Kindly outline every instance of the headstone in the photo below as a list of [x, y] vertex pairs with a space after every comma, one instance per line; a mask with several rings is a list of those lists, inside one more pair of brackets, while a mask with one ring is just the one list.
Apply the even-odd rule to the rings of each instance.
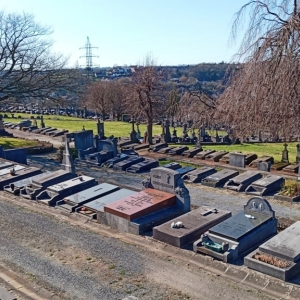
[[289, 161], [288, 153], [287, 146], [288, 146], [285, 142], [284, 146], [284, 150], [282, 152], [282, 157], [281, 162], [285, 163], [289, 163]]
[[164, 143], [158, 143], [150, 146], [149, 150], [147, 151], [151, 151], [156, 152], [161, 149], [164, 148], [168, 147], [168, 144], [167, 144], [163, 142]]
[[247, 171], [243, 173], [231, 179], [230, 179], [225, 183], [224, 188], [225, 188], [239, 192], [243, 192], [250, 184], [259, 179], [263, 177], [262, 176], [258, 171]]
[[196, 168], [192, 166], [187, 166], [177, 169], [176, 170], [182, 177], [189, 172], [194, 171]]
[[261, 157], [256, 159], [252, 161], [249, 165], [249, 167], [257, 168], [257, 166], [258, 162], [270, 162], [272, 165], [274, 162], [274, 158], [270, 156], [263, 156]]
[[139, 127], [139, 123], [136, 123], [137, 131], [136, 137], [139, 141], [141, 138], [141, 133]]
[[257, 170], [261, 171], [270, 172], [271, 167], [271, 163], [269, 160], [268, 162], [262, 161], [258, 161], [257, 164]]
[[162, 148], [156, 152], [160, 153], [165, 154], [166, 154], [170, 152], [172, 150], [176, 148], [176, 146], [172, 146], [168, 147]]
[[75, 168], [74, 162], [70, 150], [68, 141], [66, 139], [65, 144], [65, 151], [63, 153], [63, 158], [62, 165], [61, 165], [63, 170], [65, 170], [73, 174], [75, 174], [76, 173]]
[[228, 169], [224, 169], [222, 170], [206, 177], [207, 178], [202, 179], [201, 184], [206, 186], [215, 187], [223, 187], [224, 184], [230, 179], [239, 175], [239, 172], [234, 170]]
[[162, 140], [162, 142], [169, 143], [171, 142], [170, 125], [170, 124], [169, 120], [165, 120], [167, 121], [163, 122], [162, 127], [162, 131], [163, 131], [161, 136]]
[[245, 154], [239, 153], [230, 153], [229, 156], [229, 164], [236, 167], [245, 168], [246, 156]]
[[202, 206], [183, 215], [169, 221], [159, 226], [153, 228], [153, 238], [160, 241], [164, 242], [173, 246], [181, 248], [195, 241], [204, 233], [210, 228], [219, 223], [230, 217], [231, 217], [231, 212], [216, 209], [205, 206]]
[[277, 233], [277, 219], [275, 218], [275, 214], [267, 200], [260, 197], [252, 197], [244, 207], [244, 210], [229, 218], [208, 230], [199, 240], [194, 243], [194, 251], [209, 255], [226, 262], [236, 259], [245, 253], [258, 246]]
[[300, 146], [299, 142], [296, 146], [297, 149], [296, 162], [297, 163], [299, 164], [300, 162]]
[[178, 162], [173, 162], [163, 165], [163, 167], [169, 169], [176, 170], [182, 167]]
[[267, 175], [267, 176], [254, 182], [247, 187], [245, 191], [247, 195], [248, 194], [260, 196], [268, 195], [268, 194], [276, 192], [280, 190], [285, 181], [283, 177], [275, 175]]
[[74, 140], [75, 148], [83, 150], [94, 147], [93, 138], [93, 131], [91, 130], [84, 130], [86, 131], [76, 132], [74, 134]]
[[299, 248], [300, 234], [300, 221], [298, 221], [261, 245], [258, 249], [254, 251], [245, 257], [244, 262], [247, 267], [280, 279], [284, 281], [287, 281], [300, 273], [300, 252]]
[[197, 183], [201, 182], [201, 180], [208, 176], [213, 174], [217, 172], [214, 168], [208, 167], [202, 167], [200, 168], [189, 172], [183, 176], [182, 177], [186, 182]]
[[133, 117], [131, 121], [132, 125], [132, 130], [130, 134], [130, 141], [134, 143], [139, 143], [139, 140], [137, 138], [137, 132], [135, 130], [135, 125], [134, 127], [135, 122]]

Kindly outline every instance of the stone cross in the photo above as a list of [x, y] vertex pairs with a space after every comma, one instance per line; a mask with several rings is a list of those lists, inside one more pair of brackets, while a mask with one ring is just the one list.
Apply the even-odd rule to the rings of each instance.
[[285, 143], [284, 146], [284, 150], [282, 152], [282, 158], [281, 162], [288, 163], [289, 163], [288, 153], [289, 151], [287, 149], [288, 144]]

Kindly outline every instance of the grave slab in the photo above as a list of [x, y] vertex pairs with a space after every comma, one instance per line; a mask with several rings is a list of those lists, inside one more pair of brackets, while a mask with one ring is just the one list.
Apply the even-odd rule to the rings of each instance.
[[133, 165], [126, 169], [126, 172], [135, 173], [139, 173], [148, 171], [153, 168], [155, 168], [159, 166], [159, 162], [157, 160], [153, 159], [145, 159], [144, 161]]
[[201, 184], [206, 186], [215, 187], [221, 187], [230, 179], [234, 177], [239, 175], [239, 172], [234, 170], [227, 169], [223, 169], [223, 170], [208, 176], [201, 180]]
[[0, 177], [0, 189], [1, 189], [5, 188], [3, 187], [10, 184], [14, 182], [15, 181], [21, 180], [26, 178], [29, 177], [42, 173], [40, 169], [33, 167], [27, 167], [17, 170], [15, 168], [15, 172], [6, 174], [1, 176]]
[[298, 221], [275, 236], [263, 244], [257, 249], [245, 257], [244, 262], [246, 266], [257, 271], [276, 277], [282, 280], [287, 281], [296, 275], [300, 273], [300, 250], [299, 246], [300, 242], [300, 221]]
[[256, 181], [255, 181], [247, 187], [245, 191], [246, 193], [247, 194], [261, 196], [267, 195], [271, 193], [276, 192], [280, 190], [285, 181], [283, 177], [275, 175], [267, 175], [267, 176]]
[[127, 159], [120, 162], [114, 164], [113, 166], [113, 170], [119, 170], [124, 171], [131, 166], [140, 162], [144, 161], [145, 159], [145, 158], [138, 156], [134, 156], [127, 158]]
[[175, 195], [165, 192], [149, 188], [130, 196], [124, 198], [120, 200], [104, 206], [104, 211], [106, 212], [131, 221], [132, 220], [162, 209], [171, 206], [175, 204]]
[[230, 153], [229, 156], [229, 164], [232, 166], [243, 168], [245, 168], [246, 162], [246, 157], [248, 156], [242, 153], [234, 152], [236, 153]]
[[183, 167], [176, 170], [181, 176], [183, 176], [189, 172], [193, 171], [197, 168], [190, 166], [185, 166], [187, 167]]
[[262, 176], [258, 171], [247, 171], [243, 173], [231, 179], [230, 179], [225, 183], [224, 188], [225, 188], [239, 192], [243, 192], [250, 184], [259, 179], [263, 177]]
[[271, 165], [270, 169], [273, 170], [277, 171], [281, 170], [289, 165], [289, 163], [287, 162], [277, 162], [279, 163], [275, 163]]
[[176, 170], [182, 167], [179, 163], [175, 162], [171, 162], [171, 163], [166, 164], [162, 167], [169, 169]]
[[189, 158], [192, 158], [197, 154], [203, 150], [202, 148], [195, 147], [193, 148], [192, 148], [183, 152], [182, 155], [183, 156], [185, 156]]
[[272, 165], [274, 162], [274, 158], [270, 156], [263, 156], [261, 157], [256, 159], [252, 161], [249, 165], [250, 166], [248, 167], [257, 168], [257, 163], [260, 162], [270, 162]]
[[167, 153], [170, 155], [180, 155], [185, 151], [189, 149], [187, 146], [179, 146], [181, 147], [177, 147], [173, 149], [172, 149]]
[[[104, 216], [104, 206], [119, 200], [125, 197], [133, 195], [137, 193], [137, 192], [132, 190], [126, 189], [121, 189], [101, 197], [89, 202], [85, 204], [81, 207], [76, 208], [75, 211], [82, 214], [92, 218], [93, 219], [97, 219], [100, 224], [101, 222], [100, 218]], [[108, 225], [108, 224], [104, 222], [103, 224]]]
[[40, 203], [45, 204], [51, 206], [55, 206], [57, 201], [61, 200], [65, 197], [84, 190], [94, 186], [98, 184], [94, 178], [87, 176], [80, 176], [75, 178], [55, 184], [50, 186], [45, 190], [40, 193], [36, 196], [36, 200]]
[[31, 181], [33, 182], [29, 184], [24, 187], [24, 188], [20, 190], [20, 194], [23, 198], [27, 199], [34, 200], [38, 194], [50, 186], [76, 177], [76, 174], [74, 174], [65, 170], [59, 170], [49, 174], [41, 175], [42, 176], [35, 179]]
[[300, 164], [291, 164], [282, 169], [284, 172], [290, 173], [295, 174], [293, 173], [298, 173], [299, 165]]
[[32, 179], [33, 180], [43, 175], [51, 173], [50, 171], [46, 171], [46, 172], [33, 176], [26, 178], [21, 180], [15, 181], [9, 184], [4, 186], [3, 189], [4, 191], [15, 195], [19, 195], [20, 194], [20, 190], [30, 183], [32, 183]]
[[198, 183], [202, 181], [201, 180], [217, 172], [214, 168], [210, 167], [202, 167], [200, 168], [189, 172], [182, 177], [186, 182]]
[[3, 169], [0, 170], [0, 179], [3, 176], [7, 176], [5, 175], [9, 174], [13, 172], [16, 172], [26, 168], [25, 166], [19, 165], [14, 165], [10, 167], [7, 167]]
[[118, 163], [127, 159], [128, 157], [127, 155], [123, 154], [119, 155], [121, 156], [115, 157], [110, 159], [105, 162], [104, 163], [103, 165], [109, 168], [112, 168], [114, 164]]
[[119, 187], [111, 184], [106, 183], [102, 183], [98, 185], [97, 185], [85, 190], [71, 195], [66, 197], [60, 201], [56, 202], [56, 207], [68, 210], [70, 212], [75, 212], [76, 209], [81, 206], [87, 203], [107, 195], [116, 191], [119, 190]]
[[166, 143], [156, 143], [158, 144], [151, 145], [148, 150], [149, 151], [157, 152], [159, 150], [163, 148], [169, 147], [168, 146], [168, 144]]
[[206, 233], [202, 235], [200, 239], [193, 244], [194, 251], [209, 255], [225, 262], [228, 262], [241, 256], [247, 254], [277, 233], [277, 219], [275, 218], [275, 214], [267, 200], [260, 197], [252, 197], [244, 207], [244, 210], [229, 218], [215, 226], [209, 229]]
[[170, 152], [172, 150], [176, 148], [176, 146], [172, 146], [168, 147], [162, 148], [157, 151], [159, 153], [165, 154]]
[[209, 154], [205, 156], [205, 160], [210, 161], [219, 162], [219, 161], [224, 155], [228, 154], [228, 151], [219, 151], [217, 152], [216, 152]]
[[16, 164], [14, 162], [6, 161], [1, 161], [0, 164], [0, 170], [12, 167]]
[[[174, 246], [181, 248], [195, 241], [204, 233], [210, 228], [219, 223], [230, 217], [231, 217], [231, 212], [203, 206], [169, 221], [159, 226], [153, 228], [153, 238]], [[182, 222], [183, 227], [174, 227], [177, 222]]]
[[206, 156], [207, 156], [217, 151], [209, 149], [208, 149], [203, 151], [202, 151], [195, 155], [194, 158], [199, 159], [200, 159], [204, 160]]
[[226, 154], [222, 157], [219, 159], [219, 162], [226, 164], [229, 164], [230, 154], [231, 153], [228, 153]]
[[257, 155], [252, 153], [247, 153], [249, 154], [246, 154], [245, 164], [248, 165], [253, 161], [259, 157]]

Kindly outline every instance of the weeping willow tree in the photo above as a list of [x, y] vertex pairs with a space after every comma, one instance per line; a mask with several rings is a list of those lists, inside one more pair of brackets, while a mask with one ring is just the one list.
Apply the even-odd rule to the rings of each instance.
[[237, 66], [235, 71], [230, 75], [226, 89], [219, 99], [215, 117], [219, 118], [225, 124], [233, 127], [236, 135], [242, 138], [246, 135], [252, 134], [262, 131], [274, 137], [280, 134], [286, 138], [290, 135], [299, 133], [300, 97], [299, 99], [300, 83], [299, 79], [300, 71], [300, 12], [299, 8], [300, 0], [265, 0], [263, 1], [249, 1], [237, 12], [232, 31], [232, 37], [237, 38], [238, 30], [249, 19], [248, 25], [238, 53], [234, 60], [240, 62]]

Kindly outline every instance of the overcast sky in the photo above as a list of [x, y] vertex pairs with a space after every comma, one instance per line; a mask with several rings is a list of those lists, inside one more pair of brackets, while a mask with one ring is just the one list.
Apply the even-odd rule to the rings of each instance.
[[92, 45], [99, 48], [93, 50], [93, 55], [100, 56], [93, 58], [93, 64], [103, 67], [107, 66], [136, 64], [142, 61], [147, 53], [151, 53], [160, 65], [195, 64], [205, 62], [229, 62], [237, 50], [237, 46], [229, 46], [230, 31], [234, 15], [246, 1], [236, 0], [0, 0], [0, 8], [8, 13], [13, 12], [24, 12], [33, 14], [39, 23], [51, 26], [54, 31], [51, 38], [55, 41], [54, 46], [55, 51], [62, 53], [70, 57], [70, 65], [74, 67], [76, 63], [85, 66], [85, 58], [85, 50], [79, 50], [80, 47], [84, 47], [88, 35]]

